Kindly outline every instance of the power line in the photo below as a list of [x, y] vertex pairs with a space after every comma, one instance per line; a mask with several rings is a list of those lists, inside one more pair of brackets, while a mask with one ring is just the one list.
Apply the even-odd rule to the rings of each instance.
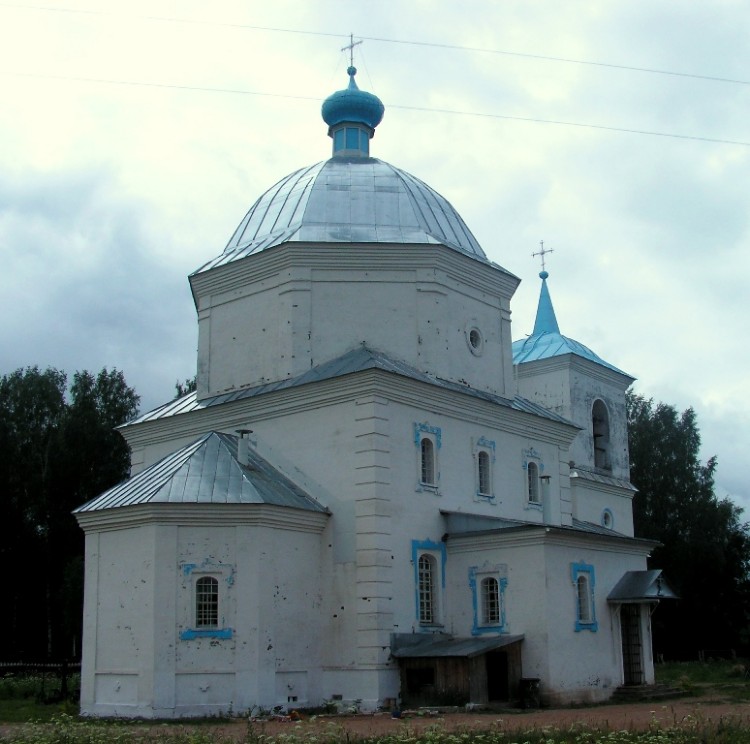
[[[628, 65], [589, 60], [534, 54], [482, 47], [382, 37], [358, 36], [359, 39], [381, 43], [402, 45], [508, 56], [542, 61], [598, 67], [650, 74], [669, 76], [739, 85], [750, 85], [750, 81], [740, 79]], [[350, 34], [306, 30], [206, 20], [197, 20], [166, 16], [138, 16], [112, 13], [107, 11], [84, 9], [60, 8], [47, 6], [0, 2], [0, 6], [49, 12], [106, 16], [124, 15], [128, 17], [162, 22], [244, 29], [257, 31], [340, 38], [348, 38]]]
[[[402, 105], [389, 103], [388, 108], [426, 113], [464, 116], [583, 128], [614, 132], [688, 140], [719, 144], [724, 144], [750, 147], [750, 142], [671, 133], [577, 122], [470, 111]], [[30, 73], [21, 73], [0, 71], [1, 74], [27, 78], [49, 79], [108, 85], [135, 86], [140, 87], [255, 96], [320, 102], [320, 97], [273, 93], [232, 88], [224, 88], [110, 79]]]
[[697, 79], [702, 80], [743, 85], [750, 85], [750, 81], [714, 76], [703, 75], [651, 68], [624, 65], [594, 61], [516, 52], [487, 48], [429, 42], [361, 36], [360, 39], [385, 43], [399, 44], [484, 53], [489, 54], [504, 55], [537, 60], [592, 66], [646, 73]]

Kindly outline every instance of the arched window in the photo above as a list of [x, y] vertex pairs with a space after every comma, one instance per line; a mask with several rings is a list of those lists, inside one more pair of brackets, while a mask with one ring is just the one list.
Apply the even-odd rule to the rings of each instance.
[[480, 495], [491, 495], [491, 462], [489, 452], [480, 449], [477, 456], [478, 478], [478, 489]]
[[584, 574], [580, 574], [577, 579], [577, 612], [579, 624], [590, 624], [592, 619], [591, 610], [591, 601], [588, 576]]
[[534, 462], [527, 462], [527, 478], [528, 500], [531, 503], [540, 503], [539, 482], [539, 466]]
[[197, 579], [195, 587], [195, 624], [196, 628], [214, 628], [218, 626], [218, 580], [213, 577], [204, 576]]
[[584, 563], [572, 563], [571, 568], [571, 577], [575, 595], [575, 628], [576, 632], [587, 630], [595, 633], [598, 629], [594, 600], [595, 572], [593, 565]]
[[481, 582], [482, 624], [495, 626], [500, 624], [501, 620], [499, 583], [496, 577], [485, 577]]
[[420, 443], [420, 478], [422, 484], [432, 486], [436, 485], [435, 474], [435, 449], [432, 440], [426, 436], [422, 436]]
[[606, 470], [611, 470], [610, 449], [610, 432], [608, 411], [605, 404], [602, 400], [596, 400], [593, 405], [592, 412], [592, 427], [594, 454], [594, 466]]
[[434, 557], [428, 554], [421, 554], [418, 559], [418, 585], [419, 619], [420, 624], [433, 624], [437, 622], [436, 604], [437, 600], [436, 571], [436, 562]]

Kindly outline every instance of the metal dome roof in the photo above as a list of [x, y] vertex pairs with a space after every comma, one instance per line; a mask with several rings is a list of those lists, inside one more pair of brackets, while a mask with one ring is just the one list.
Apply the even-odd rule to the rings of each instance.
[[338, 156], [292, 173], [265, 192], [254, 204], [239, 225], [221, 255], [201, 267], [197, 273], [231, 262], [290, 241], [321, 243], [418, 243], [441, 244], [486, 262], [486, 255], [458, 213], [446, 199], [416, 177], [383, 161], [367, 157], [342, 157]]

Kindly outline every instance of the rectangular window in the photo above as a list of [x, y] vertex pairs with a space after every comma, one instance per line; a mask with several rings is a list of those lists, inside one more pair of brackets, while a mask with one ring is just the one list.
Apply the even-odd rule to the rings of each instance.
[[482, 625], [498, 625], [500, 622], [500, 597], [498, 580], [494, 577], [485, 577], [481, 583], [482, 605]]
[[434, 557], [427, 554], [421, 554], [418, 560], [418, 583], [419, 605], [419, 620], [420, 624], [434, 624], [436, 616], [435, 608], [436, 598], [435, 573], [435, 561]]
[[430, 439], [425, 437], [420, 441], [421, 471], [421, 483], [425, 485], [435, 485], [435, 460], [434, 447], [433, 443]]

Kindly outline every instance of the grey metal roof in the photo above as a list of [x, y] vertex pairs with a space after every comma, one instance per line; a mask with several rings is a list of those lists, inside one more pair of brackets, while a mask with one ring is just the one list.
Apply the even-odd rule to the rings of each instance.
[[618, 582], [607, 597], [608, 602], [621, 603], [654, 602], [663, 599], [677, 599], [678, 597], [662, 576], [661, 570], [655, 570], [627, 571]]
[[443, 634], [393, 634], [391, 648], [391, 655], [395, 658], [473, 657], [480, 655], [499, 648], [523, 641], [525, 635], [504, 635], [462, 638], [457, 638]]
[[599, 525], [573, 518], [572, 525], [557, 525], [499, 517], [475, 514], [464, 512], [441, 511], [446, 523], [446, 532], [449, 538], [470, 534], [496, 532], [504, 532], [530, 530], [543, 528], [565, 533], [579, 533], [596, 535], [630, 541], [658, 545], [657, 541], [631, 537]]
[[254, 203], [237, 228], [221, 254], [198, 269], [196, 274], [234, 261], [289, 241], [319, 243], [420, 243], [444, 245], [483, 261], [487, 260], [484, 252], [459, 214], [447, 200], [422, 181], [408, 173], [378, 159], [335, 157], [290, 174], [269, 189]]
[[635, 492], [638, 490], [629, 480], [622, 479], [596, 472], [586, 467], [578, 465], [571, 466], [571, 477], [580, 477], [583, 479], [588, 480], [605, 485], [610, 485], [626, 489]]
[[249, 447], [248, 465], [243, 467], [237, 459], [237, 437], [217, 432], [209, 432], [125, 481], [106, 491], [77, 509], [73, 513], [87, 512], [141, 504], [161, 503], [246, 504], [267, 504], [326, 513], [326, 509]]
[[279, 390], [287, 389], [372, 369], [378, 369], [449, 390], [489, 401], [496, 404], [572, 426], [570, 421], [520, 396], [515, 396], [512, 400], [458, 383], [442, 379], [421, 371], [402, 361], [394, 359], [383, 353], [360, 346], [341, 356], [310, 369], [299, 376], [215, 396], [198, 401], [195, 391], [142, 415], [124, 426], [162, 419], [235, 401], [251, 398]]

